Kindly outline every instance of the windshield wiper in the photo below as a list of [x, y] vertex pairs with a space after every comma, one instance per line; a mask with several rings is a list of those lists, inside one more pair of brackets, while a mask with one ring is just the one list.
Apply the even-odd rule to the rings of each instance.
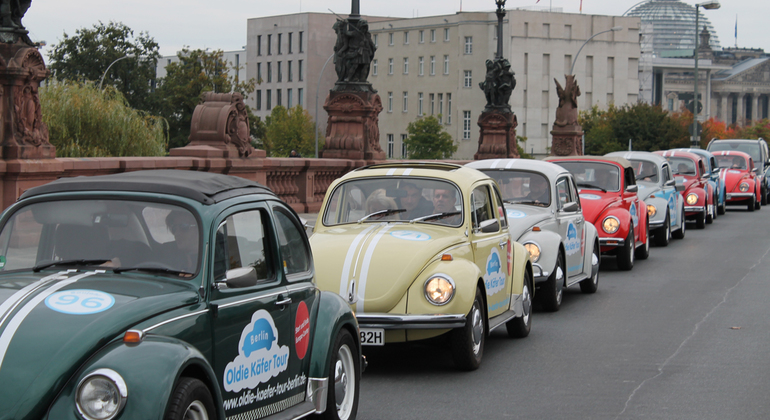
[[584, 187], [592, 189], [596, 189], [601, 190], [601, 191], [606, 193], [608, 191], [607, 190], [599, 186], [588, 183], [577, 183], [577, 186], [582, 187]]
[[111, 261], [111, 259], [74, 259], [70, 260], [50, 261], [49, 262], [41, 263], [33, 267], [33, 272], [38, 272], [44, 269], [54, 266], [67, 266], [90, 265], [99, 265]]
[[362, 218], [357, 221], [358, 223], [362, 223], [362, 222], [367, 220], [367, 219], [379, 216], [380, 217], [386, 216], [392, 214], [405, 212], [408, 210], [404, 209], [385, 209], [387, 210], [382, 210], [369, 214]]
[[185, 271], [169, 268], [162, 267], [144, 266], [136, 266], [134, 267], [120, 267], [113, 270], [116, 273], [120, 273], [128, 271], [143, 271], [155, 273], [165, 273], [174, 275], [185, 276], [191, 276], [194, 274]]
[[459, 211], [452, 211], [454, 212], [450, 212], [438, 213], [424, 216], [413, 219], [410, 222], [424, 221], [442, 218], [457, 215], [462, 213]]

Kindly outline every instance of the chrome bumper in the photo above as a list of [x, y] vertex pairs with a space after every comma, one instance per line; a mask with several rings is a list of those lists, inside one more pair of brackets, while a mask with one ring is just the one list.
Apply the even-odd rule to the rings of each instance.
[[533, 268], [533, 274], [534, 280], [539, 280], [543, 278], [547, 278], [551, 274], [548, 272], [543, 270], [542, 266], [540, 264], [534, 263], [532, 264]]
[[320, 414], [326, 412], [326, 406], [328, 390], [328, 378], [310, 378], [308, 378], [307, 391], [307, 395], [310, 402], [312, 402], [315, 408], [315, 413]]
[[649, 221], [649, 223], [648, 223], [651, 230], [653, 230], [657, 228], [662, 227], [665, 225], [665, 219], [658, 221]]
[[705, 206], [685, 206], [685, 213], [690, 212], [702, 212], [705, 210]]
[[748, 192], [746, 193], [727, 193], [726, 196], [726, 200], [735, 199], [748, 199], [755, 195], [753, 194], [755, 193]]
[[624, 246], [625, 242], [625, 239], [615, 238], [599, 238], [600, 247], [601, 246], [615, 246], [620, 247]]
[[396, 315], [384, 313], [366, 313], [356, 315], [359, 326], [363, 328], [380, 328], [388, 330], [405, 329], [445, 329], [460, 328], [466, 325], [466, 314], [447, 314], [425, 315]]

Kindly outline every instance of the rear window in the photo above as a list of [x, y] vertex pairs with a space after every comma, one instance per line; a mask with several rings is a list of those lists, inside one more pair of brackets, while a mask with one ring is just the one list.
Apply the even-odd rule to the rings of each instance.
[[718, 142], [710, 143], [708, 150], [711, 151], [739, 151], [744, 152], [750, 155], [752, 159], [758, 162], [762, 162], [761, 155], [760, 143], [749, 143], [725, 142], [722, 141]]

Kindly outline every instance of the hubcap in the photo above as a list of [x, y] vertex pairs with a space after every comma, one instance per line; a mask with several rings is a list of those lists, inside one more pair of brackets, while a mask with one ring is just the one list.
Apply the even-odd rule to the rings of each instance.
[[183, 417], [184, 420], [207, 420], [209, 419], [206, 408], [201, 401], [195, 400], [188, 406]]
[[523, 312], [522, 319], [525, 325], [528, 325], [531, 313], [531, 303], [532, 299], [528, 289], [528, 285], [525, 283], [523, 287], [522, 296], [522, 304]]
[[556, 292], [556, 300], [559, 304], [560, 303], [562, 299], [562, 289], [564, 273], [560, 265], [556, 271], [556, 282], [555, 286]]
[[353, 408], [355, 388], [355, 367], [351, 350], [347, 345], [342, 345], [338, 351], [336, 365], [335, 363], [334, 384], [335, 400], [337, 412], [340, 419], [346, 419], [350, 417]]
[[[599, 263], [598, 250], [594, 249], [594, 251], [592, 254], [592, 265], [596, 267]], [[599, 274], [597, 268], [592, 278], [592, 283], [597, 285], [598, 281]]]
[[478, 301], [474, 301], [474, 303], [471, 316], [472, 316], [472, 328], [473, 354], [479, 354], [481, 345], [482, 336], [484, 332], [483, 329], [482, 315]]
[[633, 234], [631, 234], [631, 245], [629, 249], [630, 249], [630, 257], [629, 259], [632, 264], [635, 260], [635, 239], [633, 236]]

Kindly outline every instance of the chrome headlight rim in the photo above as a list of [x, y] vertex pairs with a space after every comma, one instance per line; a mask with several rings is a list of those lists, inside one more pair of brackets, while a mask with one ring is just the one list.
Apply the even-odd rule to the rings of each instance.
[[[127, 386], [122, 376], [112, 369], [100, 368], [88, 374], [82, 378], [78, 384], [75, 396], [76, 407], [80, 416], [86, 420], [110, 420], [116, 418], [122, 411], [126, 404], [128, 395]], [[85, 385], [91, 380], [98, 377], [105, 378], [118, 390], [120, 398], [117, 408], [112, 414], [107, 417], [99, 418], [93, 417], [87, 413], [81, 404], [81, 394]]]
[[[455, 294], [456, 290], [456, 284], [454, 280], [448, 275], [443, 273], [437, 273], [432, 275], [425, 281], [423, 285], [423, 289], [424, 295], [427, 301], [432, 304], [438, 306], [443, 306], [451, 302]], [[432, 300], [428, 292], [428, 286], [431, 281], [438, 278], [446, 281], [450, 284], [452, 288], [452, 292], [448, 298], [443, 302], [439, 302]]]
[[[687, 195], [686, 199], [686, 203], [689, 205], [693, 205], [697, 204], [698, 200], [698, 198], [697, 194], [693, 193], [691, 193]], [[691, 199], [692, 197], [692, 201]]]
[[739, 186], [739, 188], [740, 192], [744, 192], [744, 193], [749, 191], [749, 184], [745, 182], [742, 182]]
[[654, 205], [650, 204], [648, 204], [647, 207], [647, 212], [649, 217], [654, 217], [657, 213], [657, 209]]
[[[613, 234], [619, 231], [620, 227], [620, 220], [615, 216], [608, 216], [603, 219], [602, 224], [602, 230], [607, 233], [609, 234]], [[611, 220], [615, 220], [617, 224], [616, 228], [613, 230], [608, 230], [606, 226], [606, 222], [611, 219]]]
[[[532, 263], [537, 263], [539, 260], [542, 254], [542, 249], [539, 244], [535, 241], [527, 241], [522, 244], [528, 252], [530, 261]], [[533, 257], [532, 253], [529, 248], [528, 245], [534, 246], [537, 250], [537, 255]]]

